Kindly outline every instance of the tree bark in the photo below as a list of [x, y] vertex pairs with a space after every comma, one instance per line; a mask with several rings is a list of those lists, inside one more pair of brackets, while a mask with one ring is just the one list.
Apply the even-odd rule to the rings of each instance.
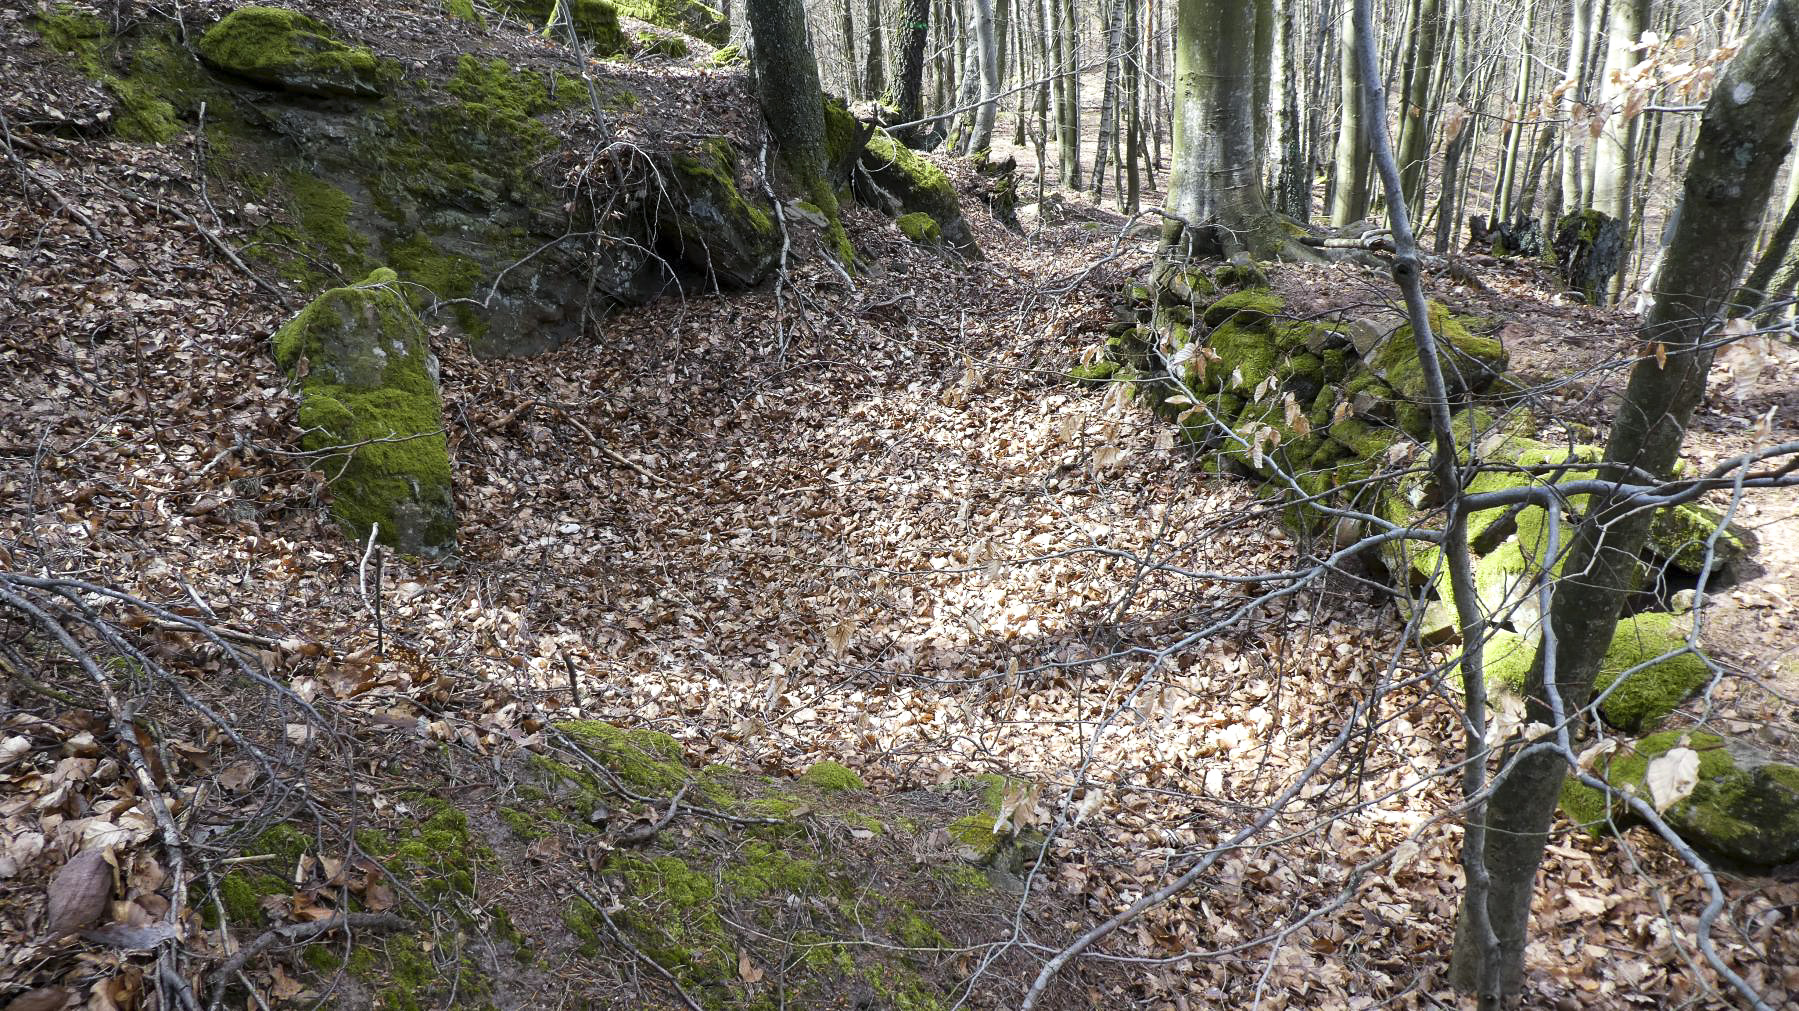
[[[924, 59], [929, 23], [930, 0], [901, 0], [901, 45], [898, 68], [897, 93], [893, 96], [899, 122], [908, 123], [921, 118]], [[913, 128], [901, 131], [898, 139], [910, 145], [915, 134]]]
[[1074, 0], [1046, 0], [1055, 10], [1054, 42], [1057, 54], [1058, 107], [1057, 111], [1059, 164], [1063, 184], [1073, 189], [1079, 189], [1081, 176], [1080, 96], [1079, 73], [1078, 18]]
[[1624, 118], [1624, 107], [1628, 96], [1627, 83], [1622, 80], [1623, 74], [1639, 60], [1632, 47], [1643, 29], [1647, 13], [1648, 0], [1613, 0], [1610, 11], [1606, 62], [1600, 85], [1601, 102], [1596, 115], [1603, 117], [1602, 130], [1594, 142], [1593, 158], [1595, 179], [1592, 198], [1592, 208], [1622, 220], [1629, 215], [1632, 165], [1639, 117]]
[[844, 232], [835, 191], [828, 178], [823, 99], [815, 56], [808, 44], [805, 11], [801, 0], [745, 0], [753, 41], [753, 60], [759, 103], [782, 162], [808, 200], [818, 207], [828, 219], [827, 240], [831, 249], [847, 266], [853, 262], [853, 250]]
[[1175, 28], [1175, 141], [1163, 237], [1165, 251], [1177, 258], [1197, 256], [1232, 256], [1242, 252], [1263, 259], [1281, 253], [1287, 244], [1285, 231], [1267, 206], [1262, 188], [1262, 152], [1256, 145], [1253, 103], [1256, 62], [1254, 47], [1256, 0], [1178, 0]]
[[1345, 0], [1338, 27], [1339, 37], [1338, 67], [1342, 100], [1336, 146], [1331, 215], [1331, 225], [1342, 228], [1362, 220], [1368, 215], [1369, 187], [1367, 125], [1363, 117], [1365, 101], [1361, 78], [1357, 73], [1352, 11], [1349, 3]]
[[1531, 46], [1536, 4], [1531, 2], [1526, 9], [1519, 36], [1520, 51], [1514, 92], [1508, 110], [1504, 154], [1492, 204], [1492, 213], [1495, 223], [1511, 220], [1520, 158], [1525, 152], [1522, 144], [1524, 112], [1531, 105], [1533, 74]]
[[1428, 165], [1433, 75], [1438, 59], [1438, 50], [1444, 26], [1442, 0], [1422, 0], [1418, 12], [1416, 46], [1409, 62], [1409, 74], [1400, 110], [1401, 127], [1397, 157], [1405, 201], [1413, 218], [1417, 219], [1422, 213], [1424, 188], [1428, 177]]
[[1124, 54], [1124, 108], [1127, 134], [1126, 153], [1126, 189], [1123, 208], [1126, 213], [1135, 215], [1140, 209], [1140, 163], [1142, 156], [1142, 135], [1141, 94], [1138, 58], [1141, 43], [1137, 0], [1120, 0], [1126, 7]]
[[1096, 197], [1102, 193], [1109, 149], [1113, 143], [1117, 126], [1117, 114], [1120, 74], [1120, 61], [1123, 43], [1124, 9], [1129, 0], [1112, 0], [1107, 20], [1106, 63], [1098, 129], [1098, 141], [1090, 188]]
[[843, 51], [843, 81], [845, 92], [851, 99], [860, 99], [861, 80], [858, 70], [854, 21], [852, 10], [852, 0], [841, 0], [840, 11], [840, 29]]
[[994, 125], [996, 120], [1000, 77], [999, 52], [995, 32], [993, 0], [973, 0], [974, 13], [975, 45], [978, 55], [979, 104], [976, 110], [965, 150], [970, 153], [986, 150], [991, 147]]
[[881, 16], [881, 0], [867, 0], [865, 7], [866, 20], [867, 44], [863, 84], [863, 95], [870, 97], [879, 97], [886, 91], [885, 66], [886, 59]]
[[[1660, 345], [1665, 354], [1642, 354], [1632, 372], [1610, 436], [1601, 473], [1618, 478], [1628, 471], [1666, 478], [1676, 462], [1693, 410], [1702, 397], [1712, 352], [1704, 346], [1728, 305], [1799, 114], [1799, 76], [1790, 69], [1799, 58], [1799, 0], [1770, 0], [1753, 33], [1720, 79], [1706, 109], [1656, 284], [1656, 299], [1641, 328], [1644, 348]], [[1633, 588], [1652, 513], [1615, 494], [1595, 495], [1575, 533], [1566, 571], [1583, 575], [1556, 588], [1549, 618], [1556, 648], [1538, 653], [1527, 681], [1528, 719], [1553, 726], [1586, 706], [1599, 664], [1612, 638], [1621, 606]], [[1533, 885], [1567, 768], [1561, 755], [1547, 749], [1526, 753], [1494, 790], [1487, 808], [1485, 865], [1493, 885], [1485, 909], [1499, 940], [1498, 964], [1482, 964], [1465, 929], [1460, 932], [1452, 966], [1457, 986], [1477, 993], [1483, 1007], [1497, 1007], [1520, 992]], [[1472, 914], [1464, 901], [1464, 927]]]
[[1309, 221], [1311, 176], [1304, 152], [1303, 118], [1300, 106], [1299, 77], [1293, 58], [1297, 45], [1295, 38], [1297, 0], [1279, 0], [1275, 14], [1272, 75], [1274, 89], [1278, 89], [1269, 157], [1275, 162], [1270, 175], [1271, 194], [1275, 210], [1303, 223]]
[[1564, 73], [1564, 90], [1560, 105], [1564, 124], [1562, 161], [1561, 208], [1572, 211], [1581, 208], [1584, 177], [1583, 159], [1585, 128], [1573, 122], [1577, 105], [1585, 101], [1585, 70], [1591, 39], [1592, 4], [1599, 0], [1573, 0], [1567, 56]]

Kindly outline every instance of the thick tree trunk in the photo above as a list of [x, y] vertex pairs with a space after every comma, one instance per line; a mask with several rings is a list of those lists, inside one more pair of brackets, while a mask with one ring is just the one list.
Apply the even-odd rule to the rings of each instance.
[[1409, 62], [1409, 74], [1400, 110], [1401, 127], [1397, 154], [1404, 197], [1414, 221], [1421, 217], [1425, 184], [1428, 178], [1429, 137], [1432, 118], [1433, 73], [1438, 61], [1438, 50], [1444, 27], [1442, 0], [1422, 0], [1419, 8], [1415, 49]]
[[1363, 117], [1365, 101], [1360, 77], [1356, 72], [1356, 58], [1352, 15], [1349, 3], [1345, 0], [1338, 26], [1339, 38], [1338, 68], [1342, 98], [1335, 157], [1331, 214], [1331, 225], [1341, 228], [1362, 220], [1368, 215], [1369, 186], [1367, 125]]
[[759, 101], [773, 141], [784, 164], [802, 192], [828, 218], [827, 239], [832, 252], [849, 266], [855, 254], [842, 228], [835, 190], [827, 176], [823, 96], [815, 57], [807, 41], [806, 18], [802, 0], [745, 0], [753, 39], [753, 61]]
[[865, 66], [863, 77], [863, 94], [868, 97], [880, 97], [886, 91], [885, 66], [885, 49], [882, 26], [881, 9], [881, 0], [867, 0], [865, 7], [867, 42]]
[[1581, 208], [1584, 177], [1584, 146], [1587, 135], [1585, 126], [1574, 123], [1577, 105], [1585, 101], [1585, 68], [1591, 40], [1592, 5], [1599, 0], [1573, 0], [1567, 57], [1564, 72], [1564, 90], [1560, 104], [1564, 124], [1560, 208], [1571, 211]]
[[1129, 0], [1112, 0], [1107, 23], [1105, 78], [1101, 99], [1098, 141], [1090, 187], [1096, 197], [1102, 193], [1109, 149], [1112, 147], [1117, 127], [1117, 113], [1123, 31], [1124, 9]]
[[1247, 0], [1178, 0], [1176, 22], [1174, 157], [1167, 201], [1164, 246], [1172, 256], [1231, 256], [1243, 251], [1257, 258], [1273, 257], [1286, 247], [1286, 233], [1266, 204], [1261, 182], [1261, 151], [1256, 147], [1253, 103], [1256, 63], [1254, 44], [1256, 4]]
[[[922, 112], [922, 91], [925, 50], [929, 25], [929, 0], [901, 0], [901, 44], [894, 102], [900, 122], [910, 122], [920, 119]], [[908, 129], [902, 132], [899, 139], [909, 144], [916, 131]]]
[[[1639, 356], [1613, 426], [1601, 474], [1644, 473], [1664, 478], [1673, 471], [1693, 409], [1702, 397], [1712, 353], [1704, 346], [1730, 300], [1771, 192], [1799, 110], [1799, 0], [1771, 0], [1752, 34], [1719, 81], [1707, 107], [1656, 284], [1656, 299], [1641, 329], [1644, 347], [1659, 344], [1665, 353]], [[1583, 574], [1558, 586], [1549, 616], [1556, 648], [1538, 653], [1527, 682], [1528, 720], [1554, 726], [1586, 706], [1597, 670], [1616, 628], [1618, 614], [1633, 585], [1653, 512], [1612, 496], [1594, 495], [1574, 535], [1566, 572]], [[1540, 749], [1520, 758], [1512, 772], [1497, 784], [1487, 807], [1485, 865], [1492, 884], [1485, 908], [1499, 942], [1498, 961], [1484, 963], [1465, 929], [1459, 934], [1452, 971], [1457, 986], [1477, 992], [1483, 1007], [1497, 1007], [1520, 992], [1533, 885], [1567, 768], [1561, 755]]]

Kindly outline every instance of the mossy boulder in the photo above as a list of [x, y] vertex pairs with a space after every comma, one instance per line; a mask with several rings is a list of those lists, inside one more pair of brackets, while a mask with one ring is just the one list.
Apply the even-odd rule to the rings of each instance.
[[[1598, 711], [1607, 725], [1632, 734], [1653, 726], [1709, 682], [1711, 674], [1704, 660], [1691, 652], [1680, 653], [1685, 644], [1681, 618], [1661, 613], [1645, 613], [1621, 619], [1594, 681], [1594, 697], [1605, 694]], [[1537, 636], [1499, 629], [1486, 643], [1483, 658], [1488, 688], [1522, 694], [1536, 651]], [[1613, 686], [1625, 672], [1635, 670], [1621, 683]], [[1535, 622], [1533, 610], [1525, 612]], [[1667, 654], [1679, 654], [1657, 661]]]
[[954, 185], [940, 168], [898, 142], [884, 130], [877, 128], [868, 138], [858, 160], [859, 171], [855, 179], [855, 193], [862, 202], [896, 218], [904, 214], [923, 213], [935, 221], [949, 246], [964, 257], [981, 258], [981, 253], [964, 218]]
[[[1653, 520], [1649, 534], [1648, 549], [1651, 555], [1671, 568], [1690, 575], [1697, 575], [1708, 569], [1714, 573], [1727, 568], [1745, 555], [1750, 547], [1745, 532], [1734, 523], [1724, 525], [1722, 514], [1702, 506], [1688, 504], [1659, 510]], [[1724, 528], [1713, 543], [1707, 543], [1722, 524]]]
[[658, 27], [682, 32], [714, 46], [723, 46], [728, 42], [729, 25], [725, 16], [719, 9], [696, 0], [618, 0], [617, 7], [624, 14], [650, 23]]
[[[1698, 782], [1691, 795], [1663, 811], [1663, 818], [1676, 833], [1703, 853], [1751, 869], [1766, 869], [1799, 860], [1799, 766], [1770, 761], [1752, 749], [1709, 733], [1670, 731], [1647, 736], [1600, 760], [1593, 773], [1616, 790], [1651, 799], [1644, 781], [1649, 762], [1678, 746], [1691, 747], [1699, 756]], [[1611, 797], [1571, 779], [1563, 789], [1562, 811], [1574, 823], [1597, 833], [1611, 825], [1626, 826], [1636, 821], [1621, 798]]]
[[854, 771], [836, 762], [824, 760], [809, 767], [802, 776], [803, 780], [823, 790], [830, 792], [854, 791], [865, 789], [866, 784]]
[[[1663, 613], [1643, 613], [1621, 620], [1595, 677], [1595, 694], [1610, 690], [1598, 710], [1607, 723], [1624, 731], [1635, 732], [1654, 725], [1711, 681], [1712, 673], [1702, 656], [1686, 650], [1686, 638], [1691, 629], [1691, 618]], [[1637, 671], [1613, 688], [1621, 675], [1647, 663], [1651, 665]], [[1678, 654], [1654, 663], [1649, 663], [1669, 654]]]
[[377, 96], [385, 90], [381, 65], [369, 49], [340, 42], [324, 22], [284, 8], [251, 5], [238, 8], [210, 27], [201, 37], [197, 47], [202, 58], [212, 67], [267, 87], [318, 96]]
[[938, 245], [942, 239], [942, 233], [938, 223], [927, 214], [920, 212], [915, 212], [902, 215], [895, 220], [895, 225], [908, 239], [917, 244], [933, 246]]
[[638, 56], [674, 60], [685, 59], [691, 54], [687, 43], [681, 36], [639, 31], [633, 38], [634, 48]]
[[[1428, 319], [1438, 347], [1440, 364], [1448, 394], [1453, 397], [1486, 389], [1507, 368], [1508, 356], [1499, 340], [1474, 335], [1465, 323], [1440, 303], [1433, 300], [1428, 303]], [[1379, 344], [1365, 360], [1366, 367], [1395, 391], [1403, 403], [1422, 405], [1427, 395], [1423, 370], [1409, 321]]]
[[332, 515], [348, 535], [361, 541], [379, 524], [378, 541], [407, 553], [440, 554], [455, 546], [455, 520], [450, 465], [435, 366], [425, 327], [399, 292], [396, 273], [383, 267], [355, 286], [332, 289], [319, 296], [273, 335], [276, 362], [299, 385], [302, 448], [315, 455], [315, 465], [330, 477]]
[[553, 13], [568, 17], [581, 41], [594, 56], [605, 57], [625, 53], [628, 48], [620, 20], [620, 8], [608, 0], [572, 0], [568, 3], [557, 0], [503, 0], [502, 7], [509, 13], [534, 24], [548, 26]]
[[663, 223], [668, 234], [675, 236], [675, 250], [684, 261], [729, 288], [749, 287], [765, 279], [777, 264], [781, 243], [779, 230], [761, 197], [746, 198], [740, 188], [737, 150], [728, 138], [714, 137], [671, 155], [673, 200], [665, 207]]

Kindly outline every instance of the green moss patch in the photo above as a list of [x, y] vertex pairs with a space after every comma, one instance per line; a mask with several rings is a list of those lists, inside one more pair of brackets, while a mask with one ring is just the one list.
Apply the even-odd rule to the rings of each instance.
[[201, 35], [198, 46], [202, 58], [215, 68], [264, 86], [319, 96], [378, 96], [385, 90], [386, 82], [379, 62], [369, 49], [346, 44], [337, 39], [327, 25], [315, 18], [282, 8], [246, 5], [231, 12]]
[[901, 215], [894, 223], [906, 237], [913, 242], [923, 245], [937, 245], [942, 239], [941, 228], [931, 216], [921, 211]]
[[352, 537], [362, 541], [378, 523], [382, 542], [406, 552], [435, 553], [453, 547], [455, 526], [449, 457], [442, 424], [442, 406], [424, 327], [395, 288], [396, 274], [383, 268], [358, 285], [326, 291], [274, 334], [276, 363], [300, 384], [301, 398], [298, 423], [305, 431], [301, 447], [315, 454], [315, 464], [331, 478], [333, 516]]
[[1693, 652], [1683, 652], [1691, 625], [1690, 619], [1663, 613], [1644, 613], [1621, 621], [1603, 660], [1595, 682], [1595, 693], [1606, 691], [1625, 672], [1669, 653], [1679, 654], [1653, 664], [1633, 674], [1607, 696], [1600, 706], [1601, 716], [1612, 726], [1631, 732], [1650, 726], [1669, 714], [1711, 680], [1711, 672], [1704, 659]]
[[828, 792], [856, 791], [865, 789], [866, 785], [860, 776], [845, 766], [832, 761], [822, 761], [809, 767], [801, 777], [806, 782]]
[[896, 217], [903, 214], [924, 213], [936, 222], [949, 245], [965, 256], [979, 256], [979, 250], [963, 218], [954, 185], [942, 170], [895, 140], [886, 131], [877, 128], [867, 140], [859, 160], [864, 173], [857, 176], [857, 192], [867, 204], [883, 208]]
[[[1594, 773], [1617, 790], [1652, 799], [1644, 780], [1650, 761], [1683, 744], [1699, 753], [1698, 782], [1691, 794], [1662, 813], [1669, 826], [1702, 852], [1756, 870], [1799, 860], [1799, 767], [1765, 760], [1710, 733], [1669, 731], [1644, 737], [1600, 762]], [[1577, 825], [1599, 833], [1610, 825], [1627, 826], [1635, 821], [1623, 801], [1570, 779], [1562, 791], [1562, 812]]]

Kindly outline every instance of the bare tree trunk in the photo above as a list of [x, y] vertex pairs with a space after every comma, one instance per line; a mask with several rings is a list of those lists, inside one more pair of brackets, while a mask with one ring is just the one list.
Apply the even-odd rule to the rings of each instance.
[[1195, 256], [1234, 256], [1241, 253], [1264, 259], [1281, 253], [1288, 245], [1285, 230], [1266, 205], [1261, 182], [1261, 151], [1256, 145], [1253, 103], [1256, 62], [1254, 43], [1256, 5], [1242, 0], [1179, 0], [1176, 14], [1175, 147], [1163, 236], [1166, 255], [1178, 259]]
[[[1597, 115], [1604, 117], [1602, 131], [1595, 141], [1593, 156], [1594, 181], [1592, 208], [1623, 222], [1628, 227], [1631, 215], [1635, 149], [1639, 140], [1640, 117], [1626, 114], [1625, 107], [1629, 92], [1626, 72], [1638, 62], [1638, 53], [1633, 47], [1647, 20], [1648, 0], [1614, 0], [1611, 6], [1606, 65], [1601, 81], [1602, 101]], [[1614, 278], [1620, 285], [1629, 264], [1622, 263]]]
[[1495, 189], [1495, 197], [1492, 206], [1495, 223], [1511, 220], [1514, 191], [1521, 153], [1524, 149], [1522, 143], [1524, 111], [1531, 107], [1533, 72], [1531, 45], [1536, 7], [1535, 2], [1527, 4], [1519, 36], [1520, 53], [1518, 63], [1516, 84], [1507, 113], [1507, 132], [1502, 163]]
[[[909, 123], [919, 119], [922, 113], [922, 92], [925, 50], [929, 25], [929, 0], [901, 0], [901, 46], [899, 58], [896, 101], [898, 120]], [[910, 145], [916, 133], [915, 129], [906, 129], [898, 138]]]
[[1080, 92], [1079, 72], [1078, 15], [1074, 0], [1047, 0], [1056, 10], [1054, 41], [1058, 52], [1057, 69], [1061, 100], [1058, 106], [1058, 150], [1062, 183], [1072, 189], [1079, 189], [1081, 176]]
[[1401, 127], [1397, 155], [1404, 197], [1412, 217], [1416, 220], [1422, 213], [1424, 189], [1428, 178], [1429, 128], [1433, 115], [1431, 107], [1433, 76], [1438, 60], [1438, 48], [1443, 34], [1444, 20], [1441, 0], [1422, 0], [1418, 9], [1416, 45], [1409, 62], [1409, 74], [1400, 110]]
[[863, 95], [872, 98], [880, 96], [886, 91], [885, 68], [885, 51], [881, 15], [881, 0], [865, 0], [867, 43], [865, 67], [863, 78]]
[[1141, 89], [1138, 56], [1141, 46], [1138, 7], [1138, 0], [1117, 0], [1125, 5], [1126, 17], [1125, 22], [1124, 109], [1126, 116], [1126, 188], [1123, 209], [1127, 214], [1136, 214], [1140, 209], [1140, 162], [1142, 155], [1142, 120], [1140, 104]]
[[1592, 35], [1592, 5], [1598, 0], [1573, 0], [1561, 111], [1564, 123], [1562, 164], [1561, 207], [1571, 210], [1581, 208], [1584, 176], [1584, 159], [1585, 127], [1574, 123], [1577, 105], [1585, 100], [1585, 68]]
[[860, 99], [860, 79], [856, 49], [855, 30], [851, 4], [853, 0], [841, 0], [840, 9], [840, 27], [843, 51], [843, 84], [845, 95], [853, 99]]
[[1368, 215], [1369, 184], [1368, 163], [1368, 129], [1363, 117], [1365, 101], [1360, 75], [1356, 73], [1356, 56], [1351, 5], [1344, 0], [1338, 26], [1339, 38], [1338, 69], [1342, 99], [1336, 148], [1331, 215], [1331, 225], [1341, 228], [1362, 220]]
[[1098, 139], [1090, 190], [1097, 197], [1102, 193], [1109, 149], [1113, 144], [1117, 127], [1117, 113], [1121, 54], [1123, 43], [1124, 8], [1130, 0], [1112, 0], [1107, 23], [1105, 79], [1101, 100]]
[[966, 150], [971, 153], [986, 150], [991, 146], [997, 111], [1000, 76], [999, 50], [995, 34], [993, 0], [973, 0], [975, 37], [975, 47], [978, 52], [979, 105], [974, 116]]
[[853, 263], [854, 253], [841, 224], [837, 199], [827, 174], [823, 96], [815, 57], [807, 41], [806, 15], [801, 0], [745, 0], [753, 41], [753, 61], [759, 101], [772, 138], [779, 151], [781, 160], [803, 193], [828, 218], [827, 237], [830, 248], [847, 266]]
[[1274, 209], [1302, 223], [1310, 218], [1310, 172], [1304, 155], [1303, 120], [1299, 105], [1298, 73], [1293, 58], [1295, 52], [1296, 0], [1279, 0], [1274, 16], [1274, 36], [1271, 74], [1273, 85], [1278, 91], [1274, 112], [1274, 126], [1269, 155], [1274, 165], [1269, 175]]
[[[1729, 305], [1799, 111], [1799, 0], [1770, 0], [1752, 35], [1721, 77], [1706, 110], [1655, 286], [1656, 298], [1641, 329], [1643, 345], [1660, 351], [1638, 356], [1614, 423], [1600, 473], [1615, 479], [1638, 474], [1666, 479], [1676, 463], [1693, 410], [1701, 399], [1712, 353], [1705, 345]], [[1622, 605], [1633, 588], [1653, 512], [1622, 494], [1595, 494], [1574, 535], [1565, 571], [1582, 575], [1557, 587], [1549, 618], [1555, 648], [1539, 650], [1526, 685], [1528, 720], [1556, 726], [1586, 706], [1597, 669], [1614, 633]], [[1558, 751], [1534, 749], [1518, 757], [1509, 775], [1496, 783], [1487, 808], [1485, 867], [1492, 886], [1484, 908], [1499, 941], [1498, 959], [1482, 960], [1465, 927], [1475, 912], [1465, 900], [1452, 971], [1457, 986], [1477, 993], [1482, 1007], [1497, 1008], [1520, 992], [1533, 886], [1567, 767]], [[1720, 975], [1732, 975], [1702, 940], [1701, 948]]]

